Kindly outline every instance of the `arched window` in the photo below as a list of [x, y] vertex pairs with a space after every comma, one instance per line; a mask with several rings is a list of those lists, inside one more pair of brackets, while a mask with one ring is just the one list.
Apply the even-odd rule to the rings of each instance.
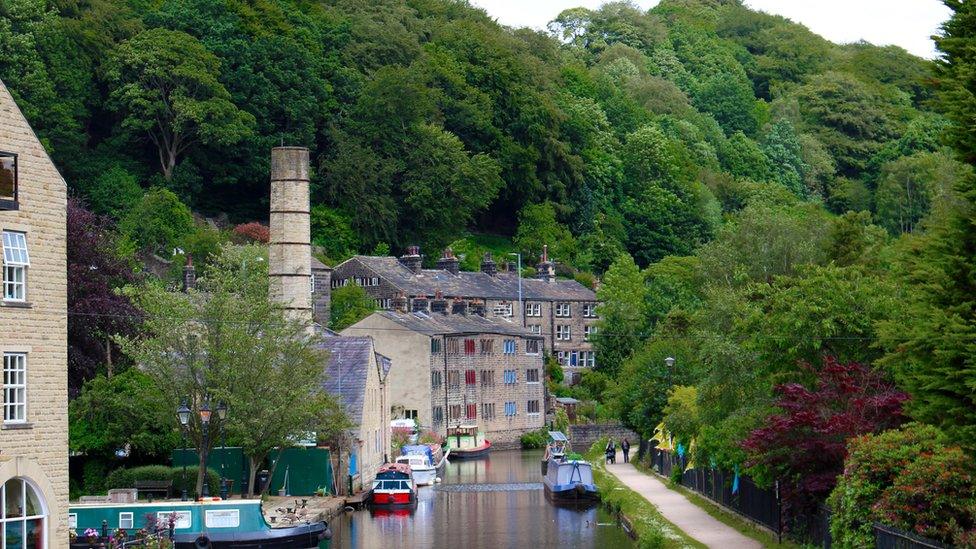
[[21, 478], [12, 478], [0, 487], [0, 549], [46, 549], [48, 545], [46, 535], [47, 512], [41, 496], [30, 483]]

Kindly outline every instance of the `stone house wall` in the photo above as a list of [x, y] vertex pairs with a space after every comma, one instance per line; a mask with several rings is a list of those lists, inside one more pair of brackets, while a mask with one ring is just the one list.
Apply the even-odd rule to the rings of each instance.
[[43, 498], [48, 514], [48, 538], [52, 548], [67, 547], [68, 531], [67, 309], [66, 268], [66, 184], [13, 100], [6, 87], [0, 81], [0, 149], [18, 154], [19, 210], [0, 210], [0, 229], [26, 233], [30, 265], [27, 269], [26, 303], [0, 301], [0, 353], [25, 353], [27, 358], [27, 423], [0, 425], [0, 484], [14, 477], [25, 478]]

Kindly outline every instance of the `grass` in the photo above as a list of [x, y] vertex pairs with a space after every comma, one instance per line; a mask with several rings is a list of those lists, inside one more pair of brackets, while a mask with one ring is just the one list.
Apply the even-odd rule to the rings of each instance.
[[618, 512], [627, 519], [633, 528], [637, 538], [638, 546], [643, 549], [658, 548], [702, 548], [706, 546], [691, 538], [681, 530], [664, 518], [658, 511], [656, 507], [639, 494], [624, 485], [614, 476], [606, 471], [602, 457], [605, 441], [597, 441], [586, 455], [587, 459], [593, 466], [594, 479], [602, 495], [604, 505], [613, 512]]
[[[781, 544], [777, 540], [777, 536], [770, 531], [755, 524], [735, 513], [718, 505], [694, 491], [666, 480], [669, 488], [678, 492], [718, 521], [734, 529], [740, 533], [759, 542], [765, 547], [777, 546], [792, 549], [800, 549], [804, 547], [784, 538]], [[644, 474], [657, 475], [646, 466], [635, 462], [635, 466]]]
[[500, 268], [500, 264], [507, 261], [512, 261], [516, 259], [506, 254], [516, 251], [510, 237], [484, 233], [471, 233], [465, 237], [457, 240], [451, 244], [453, 250], [461, 259], [461, 269], [476, 271], [480, 269], [480, 262], [485, 252], [491, 252], [493, 258]]

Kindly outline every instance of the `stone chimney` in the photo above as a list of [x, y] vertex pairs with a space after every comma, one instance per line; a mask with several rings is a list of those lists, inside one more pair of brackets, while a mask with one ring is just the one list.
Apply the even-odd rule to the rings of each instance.
[[420, 254], [420, 248], [417, 246], [408, 246], [406, 253], [399, 258], [399, 262], [405, 267], [415, 274], [419, 274], [421, 272], [422, 264], [422, 258]]
[[490, 252], [485, 252], [481, 263], [480, 270], [484, 273], [490, 276], [495, 276], [498, 271], [496, 263], [493, 260]]
[[459, 275], [459, 260], [455, 255], [450, 247], [446, 247], [444, 251], [442, 257], [437, 261], [436, 268], [440, 270], [445, 270], [455, 275]]
[[555, 266], [548, 256], [548, 246], [544, 244], [542, 256], [540, 262], [536, 267], [537, 271], [536, 278], [548, 282], [553, 282], [555, 279]]
[[448, 310], [448, 301], [444, 299], [442, 291], [438, 288], [435, 293], [435, 297], [430, 303], [430, 309], [431, 313], [442, 313], [447, 314], [451, 311]]
[[186, 262], [183, 271], [183, 284], [182, 289], [184, 293], [195, 288], [196, 278], [196, 274], [192, 259], [192, 254], [187, 253]]
[[402, 313], [406, 313], [408, 306], [408, 300], [403, 292], [398, 292], [396, 296], [392, 300], [393, 309], [397, 312]]
[[460, 298], [455, 298], [451, 305], [451, 313], [454, 314], [466, 315], [468, 311], [468, 302]]
[[283, 306], [291, 317], [307, 323], [311, 326], [312, 319], [310, 222], [309, 183], [309, 150], [303, 147], [276, 147], [272, 149], [271, 164], [270, 232], [269, 249], [269, 297]]

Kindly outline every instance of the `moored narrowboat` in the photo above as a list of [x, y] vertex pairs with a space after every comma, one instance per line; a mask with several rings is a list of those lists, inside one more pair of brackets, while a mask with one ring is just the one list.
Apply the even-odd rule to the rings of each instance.
[[577, 454], [568, 453], [568, 439], [560, 432], [550, 432], [550, 443], [547, 449], [546, 455], [548, 459], [544, 468], [543, 481], [546, 497], [555, 503], [581, 505], [586, 505], [598, 502], [600, 497], [593, 478], [591, 464], [584, 460]]
[[451, 459], [472, 459], [481, 458], [487, 456], [491, 449], [491, 445], [490, 441], [486, 440], [483, 433], [479, 431], [477, 425], [461, 425], [447, 429], [447, 444]]
[[417, 504], [417, 494], [416, 485], [412, 477], [412, 471], [408, 464], [400, 463], [389, 463], [382, 466], [377, 473], [370, 492], [369, 501], [373, 507], [410, 507]]

